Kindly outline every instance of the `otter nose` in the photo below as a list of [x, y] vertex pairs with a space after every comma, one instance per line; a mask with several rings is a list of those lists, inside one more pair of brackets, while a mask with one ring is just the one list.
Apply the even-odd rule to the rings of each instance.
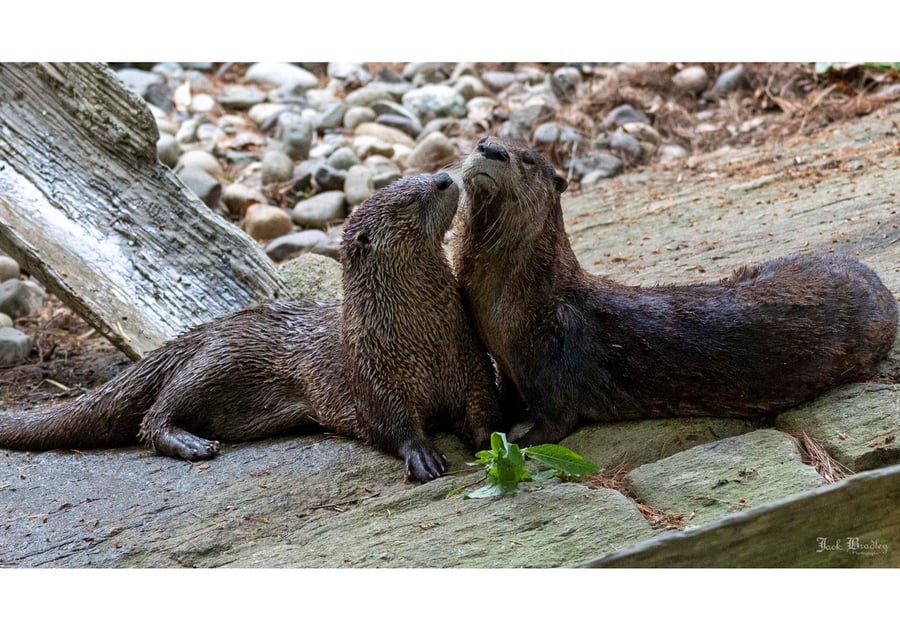
[[487, 140], [482, 140], [478, 145], [478, 150], [486, 159], [497, 160], [505, 162], [509, 160], [509, 155], [507, 151], [504, 147]]
[[433, 177], [434, 181], [439, 191], [443, 191], [450, 187], [453, 183], [453, 179], [448, 173], [444, 172], [440, 172]]

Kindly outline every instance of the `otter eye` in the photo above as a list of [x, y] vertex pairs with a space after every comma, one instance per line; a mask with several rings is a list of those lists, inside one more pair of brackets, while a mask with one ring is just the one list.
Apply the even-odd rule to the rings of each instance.
[[522, 156], [522, 162], [528, 165], [532, 165], [536, 164], [536, 160], [534, 156], [532, 154], [528, 153], [524, 153]]

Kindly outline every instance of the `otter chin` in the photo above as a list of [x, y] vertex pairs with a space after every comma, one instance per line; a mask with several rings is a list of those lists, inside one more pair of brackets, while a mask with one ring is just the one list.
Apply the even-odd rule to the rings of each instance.
[[527, 443], [559, 441], [581, 423], [650, 418], [705, 415], [745, 418], [767, 415], [807, 401], [840, 384], [867, 378], [892, 347], [897, 333], [897, 302], [874, 272], [853, 257], [824, 253], [800, 253], [743, 267], [716, 283], [646, 287], [624, 285], [586, 272], [577, 261], [565, 231], [560, 196], [567, 183], [535, 149], [515, 141], [486, 136], [464, 162], [461, 171], [465, 190], [454, 240], [454, 267], [476, 330], [499, 368], [501, 385], [524, 421], [534, 425], [522, 440]]

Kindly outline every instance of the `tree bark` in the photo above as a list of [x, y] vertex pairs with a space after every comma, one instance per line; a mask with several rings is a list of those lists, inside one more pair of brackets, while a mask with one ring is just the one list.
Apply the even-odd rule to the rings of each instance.
[[132, 94], [104, 64], [65, 63], [61, 64], [0, 64], [0, 248], [15, 258], [44, 285], [130, 357], [136, 359], [187, 328], [255, 303], [279, 298], [284, 288], [272, 263], [246, 234], [213, 213], [156, 158], [157, 127], [144, 101]]

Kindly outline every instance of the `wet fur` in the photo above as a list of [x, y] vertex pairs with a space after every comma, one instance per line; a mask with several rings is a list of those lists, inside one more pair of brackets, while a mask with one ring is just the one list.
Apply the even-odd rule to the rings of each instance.
[[160, 454], [197, 461], [217, 455], [220, 441], [250, 440], [291, 432], [327, 430], [373, 443], [382, 450], [405, 459], [408, 476], [423, 481], [444, 473], [446, 463], [425, 434], [426, 423], [441, 418], [467, 438], [483, 443], [499, 413], [490, 362], [466, 321], [459, 291], [439, 243], [456, 210], [459, 191], [455, 184], [439, 191], [434, 176], [421, 176], [397, 182], [375, 194], [348, 219], [343, 250], [344, 304], [301, 302], [271, 304], [234, 313], [190, 330], [152, 352], [106, 384], [76, 400], [35, 411], [0, 411], [0, 447], [27, 450], [124, 446], [144, 441]]
[[[505, 139], [485, 138], [462, 165], [465, 195], [455, 244], [454, 265], [478, 333], [496, 361], [507, 388], [513, 391], [534, 427], [522, 440], [527, 443], [557, 442], [583, 422], [699, 415], [750, 417], [776, 412], [810, 399], [839, 384], [866, 378], [893, 345], [897, 329], [897, 302], [873, 271], [853, 258], [832, 254], [796, 254], [739, 269], [719, 282], [679, 286], [640, 287], [623, 285], [586, 273], [577, 262], [565, 232], [559, 197], [566, 185], [549, 163], [531, 148]], [[504, 149], [509, 159], [498, 159]]]

